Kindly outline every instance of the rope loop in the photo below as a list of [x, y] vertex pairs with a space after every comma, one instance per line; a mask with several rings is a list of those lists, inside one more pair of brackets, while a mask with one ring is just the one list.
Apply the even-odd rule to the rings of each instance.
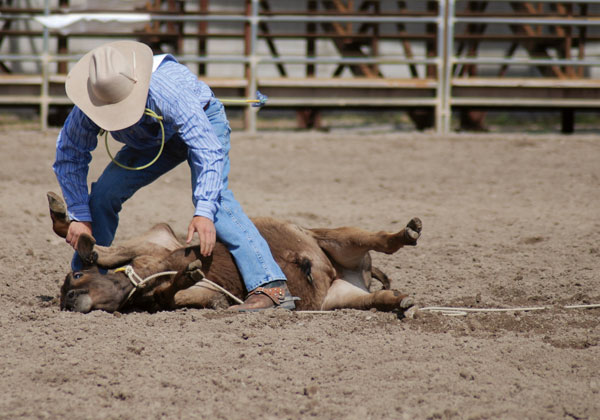
[[105, 144], [107, 152], [113, 163], [120, 167], [124, 169], [131, 170], [141, 170], [145, 169], [149, 167], [156, 162], [161, 155], [164, 148], [165, 140], [165, 131], [164, 126], [162, 121], [163, 117], [157, 114], [152, 110], [146, 107], [144, 114], [156, 119], [160, 125], [161, 129], [162, 136], [160, 148], [157, 154], [151, 161], [144, 165], [137, 167], [131, 167], [123, 164], [117, 161], [113, 156], [110, 151], [108, 143], [108, 132], [105, 130], [101, 130], [99, 135], [105, 134]]
[[[163, 117], [157, 114], [152, 110], [146, 107], [144, 114], [152, 117], [156, 119], [160, 125], [162, 134], [161, 146], [156, 156], [147, 164], [137, 167], [131, 167], [118, 162], [111, 153], [108, 144], [108, 131], [102, 129], [99, 133], [99, 136], [105, 135], [105, 145], [108, 154], [114, 164], [124, 169], [131, 170], [142, 170], [147, 168], [156, 162], [161, 155], [164, 148], [165, 140], [165, 129], [162, 121]], [[256, 99], [244, 99], [240, 100], [230, 99], [221, 99], [221, 103], [234, 103], [251, 104], [251, 106], [260, 108], [266, 104], [268, 97], [260, 92], [256, 90]]]

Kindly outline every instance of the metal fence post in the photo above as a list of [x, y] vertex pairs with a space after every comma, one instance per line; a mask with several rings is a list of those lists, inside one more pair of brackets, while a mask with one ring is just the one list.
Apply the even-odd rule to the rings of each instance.
[[437, 74], [437, 81], [435, 107], [435, 128], [437, 133], [444, 133], [444, 121], [446, 110], [445, 105], [446, 67], [447, 63], [446, 48], [446, 13], [447, 9], [446, 4], [447, 0], [438, 0], [438, 6], [437, 29], [437, 56], [436, 60]]
[[[251, 0], [251, 12], [248, 18], [250, 27], [249, 53], [248, 60], [248, 71], [246, 74], [247, 79], [246, 81], [247, 85], [246, 94], [246, 98], [253, 98], [256, 96], [257, 86], [257, 71], [258, 59], [257, 55], [258, 33], [258, 25], [259, 21], [258, 10], [258, 0]], [[245, 111], [245, 127], [246, 131], [253, 133], [257, 131], [257, 108], [251, 107], [246, 107]]]
[[[43, 41], [41, 63], [42, 74], [40, 98], [40, 128], [45, 131], [48, 127], [49, 99], [49, 75], [50, 71], [49, 66], [50, 57], [49, 52], [49, 29], [44, 25], [43, 34]], [[50, 15], [50, 0], [44, 0], [44, 15]]]
[[442, 95], [442, 100], [441, 133], [448, 134], [451, 130], [451, 125], [452, 109], [451, 105], [452, 85], [452, 76], [454, 41], [454, 30], [455, 0], [446, 0], [446, 7], [444, 21], [445, 30], [443, 36], [445, 41], [443, 55], [444, 68], [441, 83], [443, 84]]

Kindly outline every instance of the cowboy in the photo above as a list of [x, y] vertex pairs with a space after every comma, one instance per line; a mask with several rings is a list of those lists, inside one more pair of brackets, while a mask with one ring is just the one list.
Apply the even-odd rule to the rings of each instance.
[[[136, 192], [187, 159], [191, 171], [193, 200], [195, 211], [189, 225], [186, 242], [190, 244], [196, 232], [199, 238], [201, 255], [211, 256], [217, 237], [228, 247], [242, 275], [249, 294], [245, 302], [232, 308], [241, 311], [252, 311], [275, 307], [294, 309], [295, 305], [287, 287], [285, 276], [274, 260], [267, 244], [234, 197], [228, 186], [230, 135], [231, 130], [222, 104], [214, 95], [210, 88], [170, 55], [153, 56], [151, 49], [144, 44], [132, 41], [116, 41], [95, 48], [80, 59], [67, 75], [66, 92], [75, 105], [58, 136], [54, 169], [72, 220], [65, 240], [76, 249], [78, 238], [84, 233], [92, 235], [98, 245], [108, 246], [114, 240], [122, 204]], [[87, 180], [88, 168], [101, 131], [109, 132], [114, 139], [125, 144], [108, 165], [88, 193]], [[73, 271], [82, 270], [82, 262], [76, 252], [71, 263]]]

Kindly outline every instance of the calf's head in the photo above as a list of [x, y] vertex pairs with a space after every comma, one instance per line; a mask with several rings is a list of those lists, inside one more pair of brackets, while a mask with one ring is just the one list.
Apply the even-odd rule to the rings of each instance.
[[65, 310], [85, 313], [95, 310], [102, 310], [110, 312], [117, 311], [126, 298], [133, 287], [124, 274], [111, 272], [105, 274], [101, 274], [96, 266], [80, 271], [71, 272], [67, 275], [61, 288], [60, 301], [61, 310]]

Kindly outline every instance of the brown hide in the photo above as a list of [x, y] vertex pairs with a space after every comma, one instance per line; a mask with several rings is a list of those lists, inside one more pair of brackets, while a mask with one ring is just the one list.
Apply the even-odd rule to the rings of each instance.
[[[296, 303], [296, 307], [301, 310], [319, 308], [335, 276], [335, 271], [331, 263], [310, 231], [301, 228], [295, 225], [271, 218], [256, 218], [252, 220], [269, 245], [274, 258], [283, 271], [288, 281], [288, 286], [292, 295], [301, 298]], [[243, 299], [247, 294], [244, 283], [231, 255], [225, 246], [218, 242], [210, 257], [204, 257], [200, 255], [198, 246], [187, 247], [176, 250], [160, 263], [160, 267], [153, 264], [152, 268], [148, 270], [149, 261], [134, 260], [135, 266], [139, 266], [141, 271], [158, 272], [157, 268], [179, 271], [184, 269], [195, 260], [200, 260], [202, 264], [202, 271], [206, 278], [223, 287], [238, 298]], [[310, 262], [313, 284], [309, 282], [306, 274], [302, 272], [302, 264], [306, 261]]]
[[[165, 224], [158, 224], [146, 233], [117, 245], [106, 247], [96, 245], [92, 237], [83, 234], [78, 241], [78, 253], [91, 269], [69, 274], [61, 290], [61, 308], [83, 312], [96, 309], [112, 311], [128, 308], [155, 309], [171, 309], [184, 306], [199, 307], [222, 307], [228, 305], [224, 295], [202, 280], [208, 278], [242, 300], [247, 294], [243, 281], [230, 253], [222, 243], [217, 243], [211, 257], [200, 256], [199, 246], [185, 246], [177, 240], [171, 228]], [[352, 227], [329, 229], [306, 229], [291, 223], [269, 218], [255, 218], [253, 222], [268, 243], [275, 259], [285, 273], [291, 294], [301, 299], [296, 302], [296, 309], [303, 310], [336, 309], [341, 308], [368, 309], [373, 308], [389, 311], [403, 311], [413, 303], [406, 295], [390, 290], [369, 293], [371, 279], [376, 278], [389, 288], [390, 281], [385, 274], [371, 265], [370, 250], [391, 254], [406, 245], [416, 245], [422, 226], [418, 218], [411, 219], [405, 228], [396, 233], [372, 232]], [[64, 204], [58, 196], [49, 192], [48, 196], [54, 231], [61, 236], [65, 234], [70, 222], [66, 213]], [[177, 275], [163, 275], [150, 280], [131, 294], [134, 287], [124, 273], [110, 271], [104, 276], [94, 267], [115, 268], [129, 264], [142, 279], [158, 273], [176, 271]]]

